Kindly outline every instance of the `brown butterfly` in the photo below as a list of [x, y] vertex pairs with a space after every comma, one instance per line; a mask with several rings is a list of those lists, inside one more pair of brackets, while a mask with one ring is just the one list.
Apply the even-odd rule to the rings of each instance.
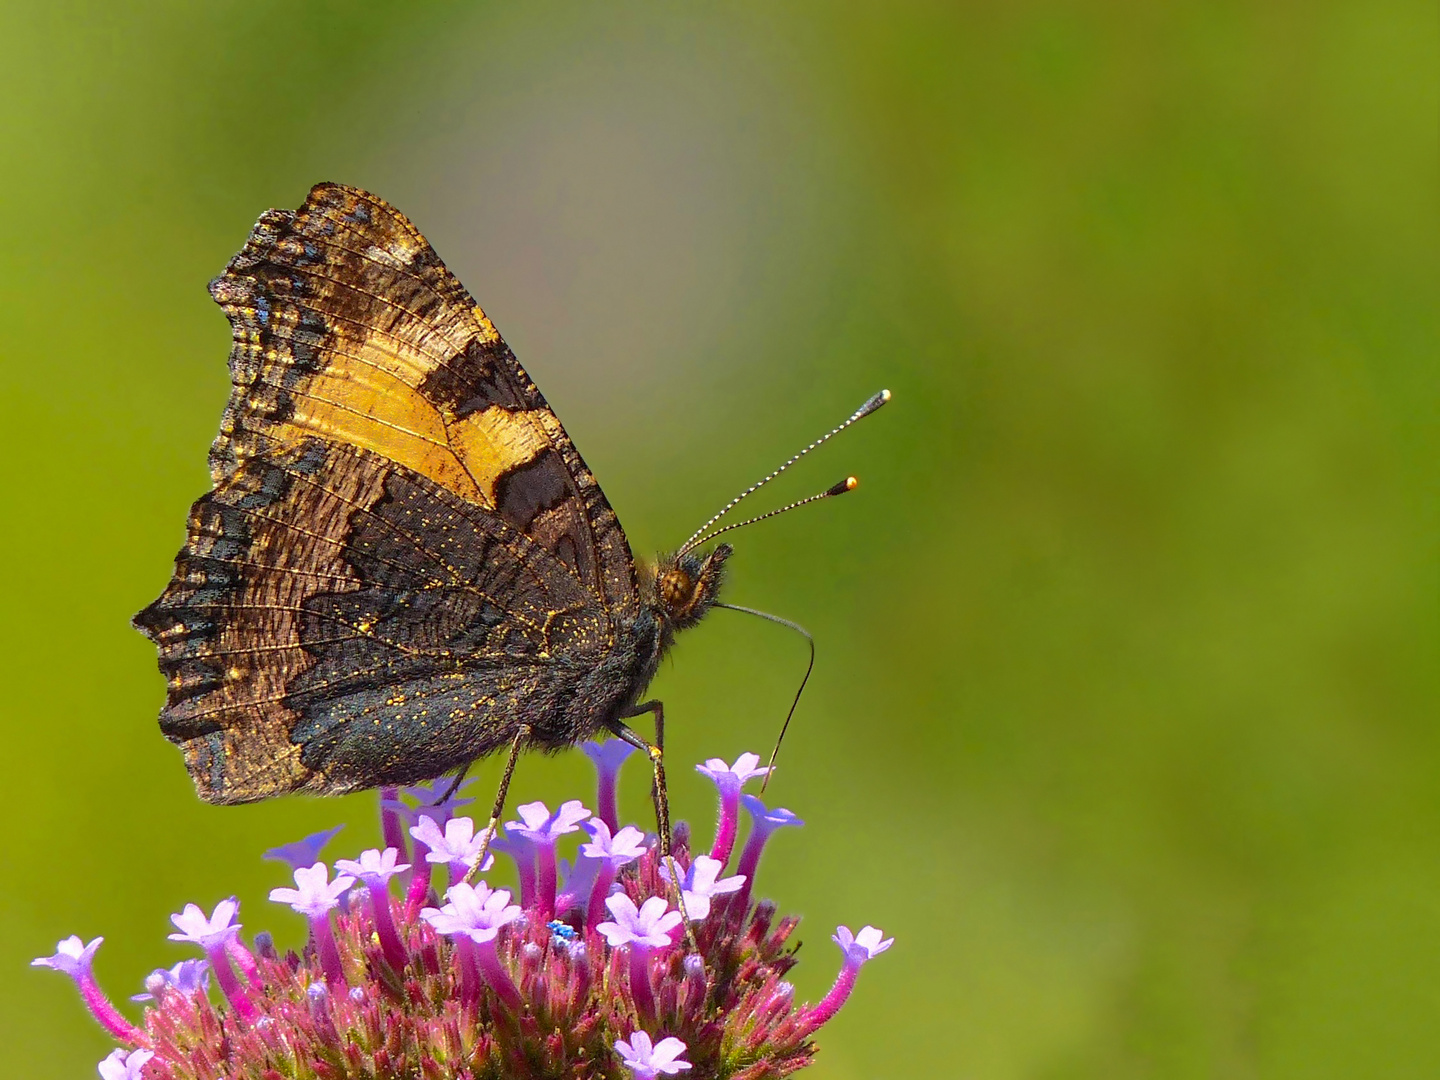
[[[558, 420], [487, 317], [406, 217], [378, 197], [352, 187], [320, 183], [298, 211], [269, 210], [210, 290], [232, 323], [231, 395], [209, 458], [214, 489], [195, 502], [171, 583], [133, 622], [156, 643], [169, 690], [160, 729], [180, 746], [200, 797], [215, 803], [245, 802], [294, 791], [330, 794], [437, 778], [508, 746], [509, 755], [494, 815], [498, 819], [516, 758], [523, 749], [558, 750], [607, 731], [647, 751], [654, 765], [661, 836], [668, 841], [661, 702], [640, 700], [673, 638], [715, 606], [730, 545], [695, 552], [719, 514], [675, 553], [639, 566], [611, 506]], [[645, 712], [656, 717], [653, 745], [625, 724]], [[884, 391], [872, 398], [831, 435], [885, 403]], [[850, 490], [852, 478], [800, 504]]]

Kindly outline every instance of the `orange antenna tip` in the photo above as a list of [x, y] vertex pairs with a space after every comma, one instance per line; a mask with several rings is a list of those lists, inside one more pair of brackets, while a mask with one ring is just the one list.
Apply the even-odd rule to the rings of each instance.
[[859, 484], [858, 478], [851, 476], [846, 478], [846, 486], [847, 490], [854, 490]]

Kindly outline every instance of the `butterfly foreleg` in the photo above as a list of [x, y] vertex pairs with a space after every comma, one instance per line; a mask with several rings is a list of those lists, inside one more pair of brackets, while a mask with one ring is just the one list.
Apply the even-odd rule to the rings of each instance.
[[[682, 878], [671, 852], [671, 833], [668, 800], [668, 792], [663, 757], [664, 717], [663, 703], [657, 699], [632, 706], [611, 728], [617, 737], [646, 753], [652, 764], [653, 777], [652, 796], [656, 815], [661, 858], [668, 872], [672, 897], [683, 918], [687, 940], [692, 950], [698, 952], [684, 902], [681, 886]], [[653, 745], [621, 721], [648, 713], [654, 716], [656, 737]]]

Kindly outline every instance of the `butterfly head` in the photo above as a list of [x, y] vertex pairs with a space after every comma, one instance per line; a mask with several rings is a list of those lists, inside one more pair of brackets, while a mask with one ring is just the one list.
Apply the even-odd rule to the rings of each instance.
[[674, 631], [686, 629], [696, 624], [715, 602], [723, 579], [724, 564], [733, 551], [729, 544], [721, 543], [704, 556], [690, 552], [660, 557], [653, 571], [651, 606], [656, 610], [669, 630]]

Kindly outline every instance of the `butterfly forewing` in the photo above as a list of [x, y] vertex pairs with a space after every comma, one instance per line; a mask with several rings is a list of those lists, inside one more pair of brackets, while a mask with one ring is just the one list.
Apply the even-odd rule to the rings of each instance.
[[333, 791], [432, 777], [501, 746], [521, 719], [538, 722], [537, 742], [569, 742], [581, 711], [599, 716], [628, 692], [635, 656], [624, 633], [638, 612], [632, 556], [615, 515], [557, 419], [484, 314], [405, 217], [374, 195], [337, 185], [318, 185], [298, 212], [268, 211], [211, 290], [233, 324], [232, 394], [210, 457], [214, 489], [195, 504], [171, 585], [135, 621], [157, 644], [170, 688], [161, 726], [183, 749], [200, 793], [213, 801], [241, 801], [297, 789]]

